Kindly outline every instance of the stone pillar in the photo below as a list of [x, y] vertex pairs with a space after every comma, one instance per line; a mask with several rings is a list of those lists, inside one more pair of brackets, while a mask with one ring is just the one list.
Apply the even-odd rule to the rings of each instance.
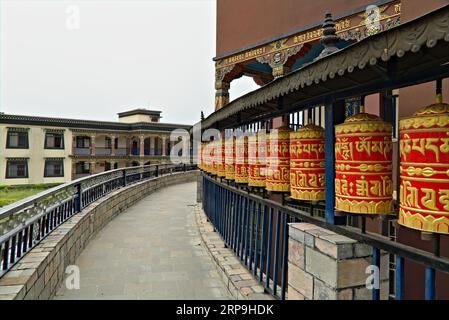
[[155, 155], [155, 138], [156, 137], [152, 136], [150, 138], [150, 155], [153, 156]]
[[229, 103], [229, 95], [230, 83], [229, 83], [222, 81], [216, 81], [215, 84], [216, 93], [215, 96], [215, 111], [219, 110], [220, 109]]
[[76, 179], [76, 163], [72, 158], [71, 174], [71, 179], [74, 180]]
[[96, 173], [96, 161], [91, 161], [90, 164], [90, 173], [91, 175]]
[[90, 136], [91, 140], [91, 155], [94, 156], [96, 155], [96, 144], [95, 139], [96, 141], [96, 135], [94, 134]]
[[116, 150], [115, 146], [115, 142], [116, 136], [113, 135], [109, 138], [111, 138], [111, 156], [115, 156]]
[[145, 136], [141, 135], [140, 138], [140, 155], [142, 158], [145, 154], [144, 153], [144, 146]]
[[162, 138], [162, 156], [167, 156], [167, 143], [166, 138], [164, 135]]
[[[370, 275], [366, 268], [372, 264], [372, 247], [354, 240], [308, 223], [289, 224], [288, 276], [288, 300], [371, 300], [372, 291], [366, 287], [366, 281]], [[382, 300], [388, 299], [389, 292], [388, 281], [389, 276], [388, 255], [384, 252], [381, 256], [380, 275], [380, 291]]]
[[77, 146], [76, 147], [76, 142], [77, 136], [73, 136], [72, 139], [72, 155], [76, 154], [75, 153], [75, 150]]

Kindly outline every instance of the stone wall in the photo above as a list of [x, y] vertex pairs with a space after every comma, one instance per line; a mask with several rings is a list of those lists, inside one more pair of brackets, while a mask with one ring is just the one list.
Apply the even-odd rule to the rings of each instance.
[[74, 264], [76, 259], [94, 235], [119, 214], [156, 190], [171, 185], [196, 181], [198, 175], [198, 171], [177, 173], [152, 180], [143, 181], [115, 191], [85, 208], [82, 212], [75, 215], [55, 230], [27, 254], [0, 279], [0, 300], [25, 299], [50, 299], [55, 295], [56, 291], [66, 276], [65, 271], [67, 266]]
[[[312, 224], [304, 223], [296, 223], [289, 226], [288, 275], [288, 300], [370, 300], [372, 291], [366, 288], [366, 282], [370, 274], [366, 268], [372, 264], [372, 248], [357, 241]], [[389, 275], [388, 262], [388, 255], [384, 253], [381, 257], [380, 276], [381, 299], [388, 299], [388, 279]]]

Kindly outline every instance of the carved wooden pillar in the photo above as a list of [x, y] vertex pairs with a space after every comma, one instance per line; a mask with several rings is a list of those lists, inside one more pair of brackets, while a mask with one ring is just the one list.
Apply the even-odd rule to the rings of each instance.
[[156, 137], [152, 136], [150, 138], [150, 155], [154, 156], [155, 154], [155, 138]]
[[111, 137], [111, 156], [115, 156], [116, 151], [115, 142], [116, 137], [117, 136], [113, 135]]
[[90, 164], [90, 174], [92, 175], [96, 173], [96, 161], [91, 161]]
[[142, 135], [140, 137], [140, 156], [143, 157], [145, 155], [144, 150], [144, 145], [145, 137], [146, 136]]
[[91, 140], [91, 155], [94, 156], [96, 155], [96, 144], [95, 139], [96, 141], [96, 135], [94, 134], [90, 136]]
[[71, 179], [74, 180], [76, 179], [76, 161], [72, 160], [71, 173]]
[[162, 156], [167, 156], [167, 149], [166, 138], [164, 135], [162, 138]]
[[220, 109], [229, 103], [229, 95], [230, 83], [222, 81], [216, 81], [215, 84], [216, 93], [215, 96], [215, 111], [219, 110]]
[[72, 155], [76, 154], [75, 153], [75, 150], [77, 146], [76, 147], [76, 142], [77, 136], [74, 135], [72, 138]]

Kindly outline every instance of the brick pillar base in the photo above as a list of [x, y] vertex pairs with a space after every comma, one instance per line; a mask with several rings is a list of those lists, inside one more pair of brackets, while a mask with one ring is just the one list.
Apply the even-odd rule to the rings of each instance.
[[[372, 247], [362, 244], [354, 240], [308, 223], [297, 223], [289, 226], [288, 276], [288, 300], [371, 300], [372, 291], [365, 286], [369, 275], [366, 268], [372, 264]], [[388, 254], [384, 253], [381, 257], [380, 276], [381, 299], [388, 299], [388, 279], [389, 275], [388, 260]]]

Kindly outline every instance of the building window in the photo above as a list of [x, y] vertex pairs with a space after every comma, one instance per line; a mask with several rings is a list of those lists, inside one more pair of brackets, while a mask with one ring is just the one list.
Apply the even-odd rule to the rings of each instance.
[[60, 133], [46, 133], [45, 138], [45, 149], [64, 149], [64, 135]]
[[23, 178], [28, 178], [28, 164], [27, 160], [9, 160], [7, 161], [6, 172], [6, 179]]
[[27, 131], [23, 132], [24, 131], [8, 131], [7, 138], [7, 144], [6, 148], [25, 149], [29, 149], [28, 133]]
[[105, 139], [105, 148], [107, 149], [111, 149], [112, 147], [112, 142], [111, 138], [107, 137]]
[[62, 159], [60, 160], [46, 160], [45, 165], [44, 177], [64, 177], [64, 164]]
[[79, 148], [90, 148], [90, 138], [88, 137], [77, 137], [76, 140], [76, 147]]
[[80, 163], [76, 163], [76, 174], [89, 174], [90, 172], [90, 163], [86, 162], [78, 162]]

